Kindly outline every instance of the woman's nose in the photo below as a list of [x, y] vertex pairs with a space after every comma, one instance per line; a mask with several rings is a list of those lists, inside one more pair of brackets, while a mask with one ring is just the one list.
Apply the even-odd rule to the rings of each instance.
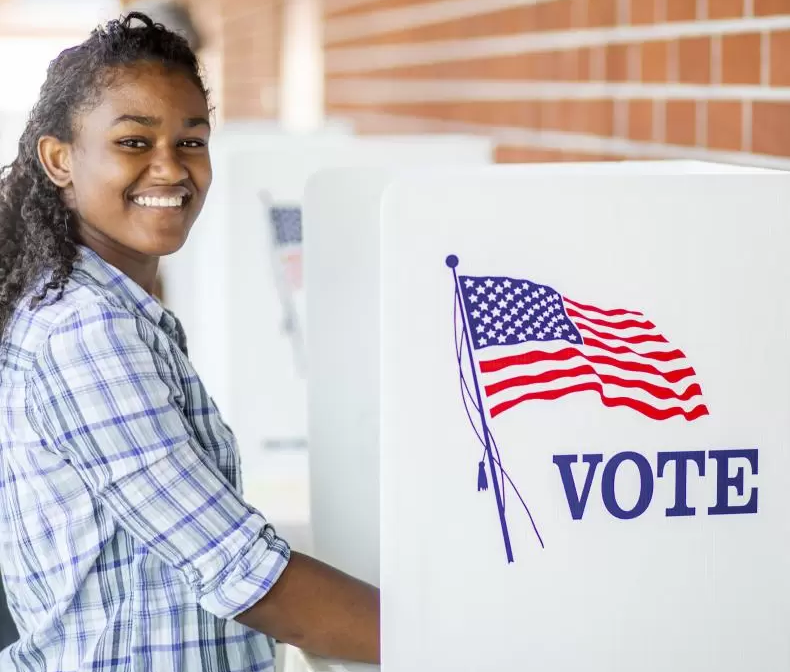
[[177, 151], [173, 148], [163, 148], [158, 150], [154, 153], [151, 165], [151, 171], [152, 175], [163, 181], [170, 183], [176, 183], [188, 178], [188, 172]]

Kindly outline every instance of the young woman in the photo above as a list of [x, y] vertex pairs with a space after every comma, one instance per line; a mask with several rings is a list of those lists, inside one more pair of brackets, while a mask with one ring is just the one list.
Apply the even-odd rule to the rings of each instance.
[[208, 147], [210, 129], [207, 96], [195, 57], [184, 40], [141, 14], [133, 13], [96, 31], [82, 44], [62, 53], [52, 64], [19, 146], [19, 156], [0, 178], [0, 568], [20, 639], [0, 653], [0, 670], [136, 672], [251, 672], [273, 668], [272, 637], [322, 655], [376, 663], [379, 657], [379, 597], [376, 589], [295, 552], [242, 497], [236, 443], [187, 357], [185, 336], [177, 319], [152, 296], [159, 258], [180, 249], [201, 209], [212, 179]]

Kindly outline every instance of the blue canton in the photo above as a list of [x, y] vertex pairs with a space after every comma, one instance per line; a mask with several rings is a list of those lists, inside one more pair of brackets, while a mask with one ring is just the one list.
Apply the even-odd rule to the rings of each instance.
[[526, 280], [492, 276], [460, 276], [459, 280], [465, 311], [468, 317], [470, 337], [475, 349], [497, 346], [515, 345], [521, 343], [559, 340], [578, 345], [584, 343], [579, 330], [567, 314], [562, 296], [551, 287], [530, 282]]

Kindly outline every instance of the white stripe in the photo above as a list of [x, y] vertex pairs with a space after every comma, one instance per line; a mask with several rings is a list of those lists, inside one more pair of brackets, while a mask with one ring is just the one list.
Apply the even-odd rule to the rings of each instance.
[[603, 99], [626, 100], [652, 100], [656, 99], [689, 100], [723, 100], [790, 101], [790, 87], [738, 86], [713, 86], [678, 84], [660, 84], [629, 82], [624, 83], [597, 81], [589, 82], [553, 82], [423, 79], [416, 80], [391, 79], [344, 78], [327, 81], [327, 101], [331, 104], [376, 105], [389, 104], [473, 101], [500, 102], [546, 100], [598, 100]]
[[468, 133], [486, 135], [499, 145], [517, 148], [542, 149], [601, 155], [614, 155], [629, 158], [685, 159], [765, 168], [790, 172], [790, 159], [750, 153], [721, 151], [697, 147], [679, 146], [565, 132], [554, 132], [533, 130], [515, 127], [506, 127], [367, 112], [344, 111], [345, 115], [362, 124], [368, 123], [379, 132], [446, 133]]
[[683, 37], [718, 35], [770, 31], [790, 28], [790, 14], [776, 16], [731, 20], [686, 22], [553, 32], [525, 33], [514, 35], [405, 44], [327, 49], [326, 54], [326, 72], [331, 73], [372, 71], [378, 69], [477, 59], [536, 52], [627, 43], [677, 39]]
[[512, 8], [541, 4], [552, 0], [443, 0], [423, 3], [416, 5], [371, 12], [364, 15], [337, 18], [328, 20], [325, 32], [325, 43], [345, 41], [451, 21], [468, 17], [473, 17]]

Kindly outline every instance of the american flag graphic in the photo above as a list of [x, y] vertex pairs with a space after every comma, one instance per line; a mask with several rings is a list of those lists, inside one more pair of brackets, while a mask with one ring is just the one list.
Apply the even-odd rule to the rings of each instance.
[[284, 276], [289, 288], [293, 291], [301, 289], [303, 272], [302, 247], [302, 222], [301, 209], [297, 207], [284, 207], [278, 206], [270, 208], [270, 217], [273, 230], [273, 238], [276, 251]]
[[469, 339], [477, 355], [480, 385], [492, 418], [521, 403], [532, 400], [553, 400], [575, 393], [589, 391], [597, 393], [604, 405], [611, 407], [625, 406], [656, 421], [679, 416], [691, 421], [708, 414], [695, 372], [683, 352], [675, 347], [643, 313], [634, 310], [606, 309], [571, 300], [551, 287], [527, 280], [494, 276], [458, 276], [458, 282], [467, 319]]

